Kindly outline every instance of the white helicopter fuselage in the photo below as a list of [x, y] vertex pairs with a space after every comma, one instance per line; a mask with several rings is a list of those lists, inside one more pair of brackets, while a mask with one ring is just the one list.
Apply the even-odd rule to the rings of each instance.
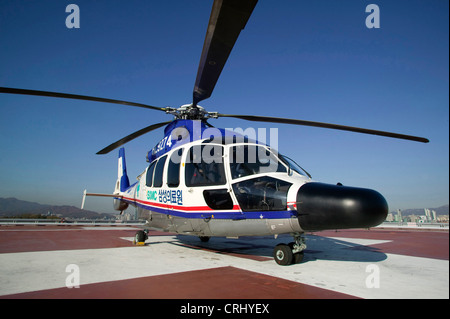
[[[226, 145], [206, 143], [200, 140], [171, 150], [151, 163], [138, 178], [138, 182], [121, 193], [117, 187], [115, 194], [121, 195], [122, 199], [116, 199], [118, 206], [122, 202], [137, 207], [138, 218], [147, 220], [145, 227], [160, 229], [171, 232], [201, 236], [223, 236], [230, 237], [276, 235], [286, 233], [299, 233], [303, 231], [299, 223], [296, 207], [297, 193], [302, 185], [312, 181], [309, 177], [302, 175], [280, 159], [267, 146], [250, 143], [235, 143]], [[259, 152], [269, 156], [264, 164], [244, 162], [236, 163], [236, 154], [241, 150], [246, 155]], [[214, 158], [208, 163], [204, 159], [196, 160], [193, 155], [194, 151], [215, 153]]]

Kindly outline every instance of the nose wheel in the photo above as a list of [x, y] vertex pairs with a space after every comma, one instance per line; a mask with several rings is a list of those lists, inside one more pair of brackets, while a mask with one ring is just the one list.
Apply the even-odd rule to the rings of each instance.
[[305, 238], [300, 234], [294, 234], [293, 236], [295, 241], [288, 244], [279, 244], [275, 247], [273, 252], [274, 260], [280, 265], [287, 265], [299, 263], [303, 262], [304, 254], [304, 250], [306, 249]]

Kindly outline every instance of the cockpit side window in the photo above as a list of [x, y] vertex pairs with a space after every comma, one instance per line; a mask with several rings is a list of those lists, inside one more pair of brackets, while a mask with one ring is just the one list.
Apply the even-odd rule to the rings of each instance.
[[262, 176], [242, 181], [232, 184], [234, 193], [243, 212], [252, 211], [282, 211], [287, 209], [287, 194], [289, 189], [292, 184], [288, 182], [267, 176]]
[[167, 174], [167, 183], [169, 187], [178, 187], [180, 182], [180, 171], [181, 157], [183, 152], [183, 148], [180, 148], [171, 155], [170, 158], [168, 165]]
[[153, 187], [161, 187], [163, 183], [163, 176], [164, 166], [166, 161], [167, 155], [165, 155], [159, 159], [156, 165], [154, 174]]
[[255, 145], [238, 145], [236, 146], [232, 146], [230, 151], [230, 164], [231, 174], [233, 179], [261, 173], [287, 172], [286, 168], [276, 157], [272, 152], [264, 147]]
[[153, 179], [153, 175], [156, 164], [156, 161], [153, 161], [150, 165], [147, 171], [146, 178], [146, 186], [148, 187], [152, 187]]
[[219, 145], [209, 145], [197, 145], [190, 148], [186, 157], [185, 170], [185, 182], [187, 187], [222, 185], [226, 184], [223, 160], [223, 147]]

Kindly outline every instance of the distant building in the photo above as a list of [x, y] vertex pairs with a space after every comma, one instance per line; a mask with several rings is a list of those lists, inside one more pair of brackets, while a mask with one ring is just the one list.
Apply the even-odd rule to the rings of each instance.
[[435, 210], [432, 210], [431, 212], [432, 216], [432, 220], [435, 221], [437, 221], [437, 214]]
[[432, 218], [431, 217], [431, 213], [429, 209], [426, 208], [424, 209], [425, 213], [425, 222], [431, 222]]
[[426, 208], [423, 210], [425, 211], [426, 221], [429, 222], [434, 222], [438, 220], [437, 214], [435, 210], [431, 210]]
[[420, 215], [412, 214], [403, 216], [403, 212], [399, 209], [395, 212], [390, 212], [387, 216], [385, 222], [400, 222], [423, 223], [439, 223], [437, 222], [444, 223], [449, 222], [449, 215], [438, 215], [436, 211], [428, 208], [423, 208], [424, 215]]
[[397, 216], [398, 220], [396, 221], [401, 222], [403, 221], [402, 218], [402, 214], [400, 209], [397, 210]]
[[132, 217], [130, 213], [126, 212], [125, 212], [123, 213], [121, 214], [123, 215], [119, 215], [119, 219], [123, 221], [128, 221], [132, 220]]

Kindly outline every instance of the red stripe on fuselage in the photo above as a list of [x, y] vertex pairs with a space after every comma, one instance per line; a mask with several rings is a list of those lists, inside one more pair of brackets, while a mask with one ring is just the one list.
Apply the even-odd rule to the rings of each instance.
[[[138, 203], [143, 204], [148, 206], [152, 206], [167, 209], [172, 209], [182, 211], [219, 211], [213, 209], [208, 206], [183, 206], [167, 204], [152, 202], [142, 200], [128, 197], [126, 197], [124, 195], [123, 199], [129, 201]], [[239, 211], [240, 213], [240, 206], [235, 204], [231, 210], [223, 210], [226, 211]]]

